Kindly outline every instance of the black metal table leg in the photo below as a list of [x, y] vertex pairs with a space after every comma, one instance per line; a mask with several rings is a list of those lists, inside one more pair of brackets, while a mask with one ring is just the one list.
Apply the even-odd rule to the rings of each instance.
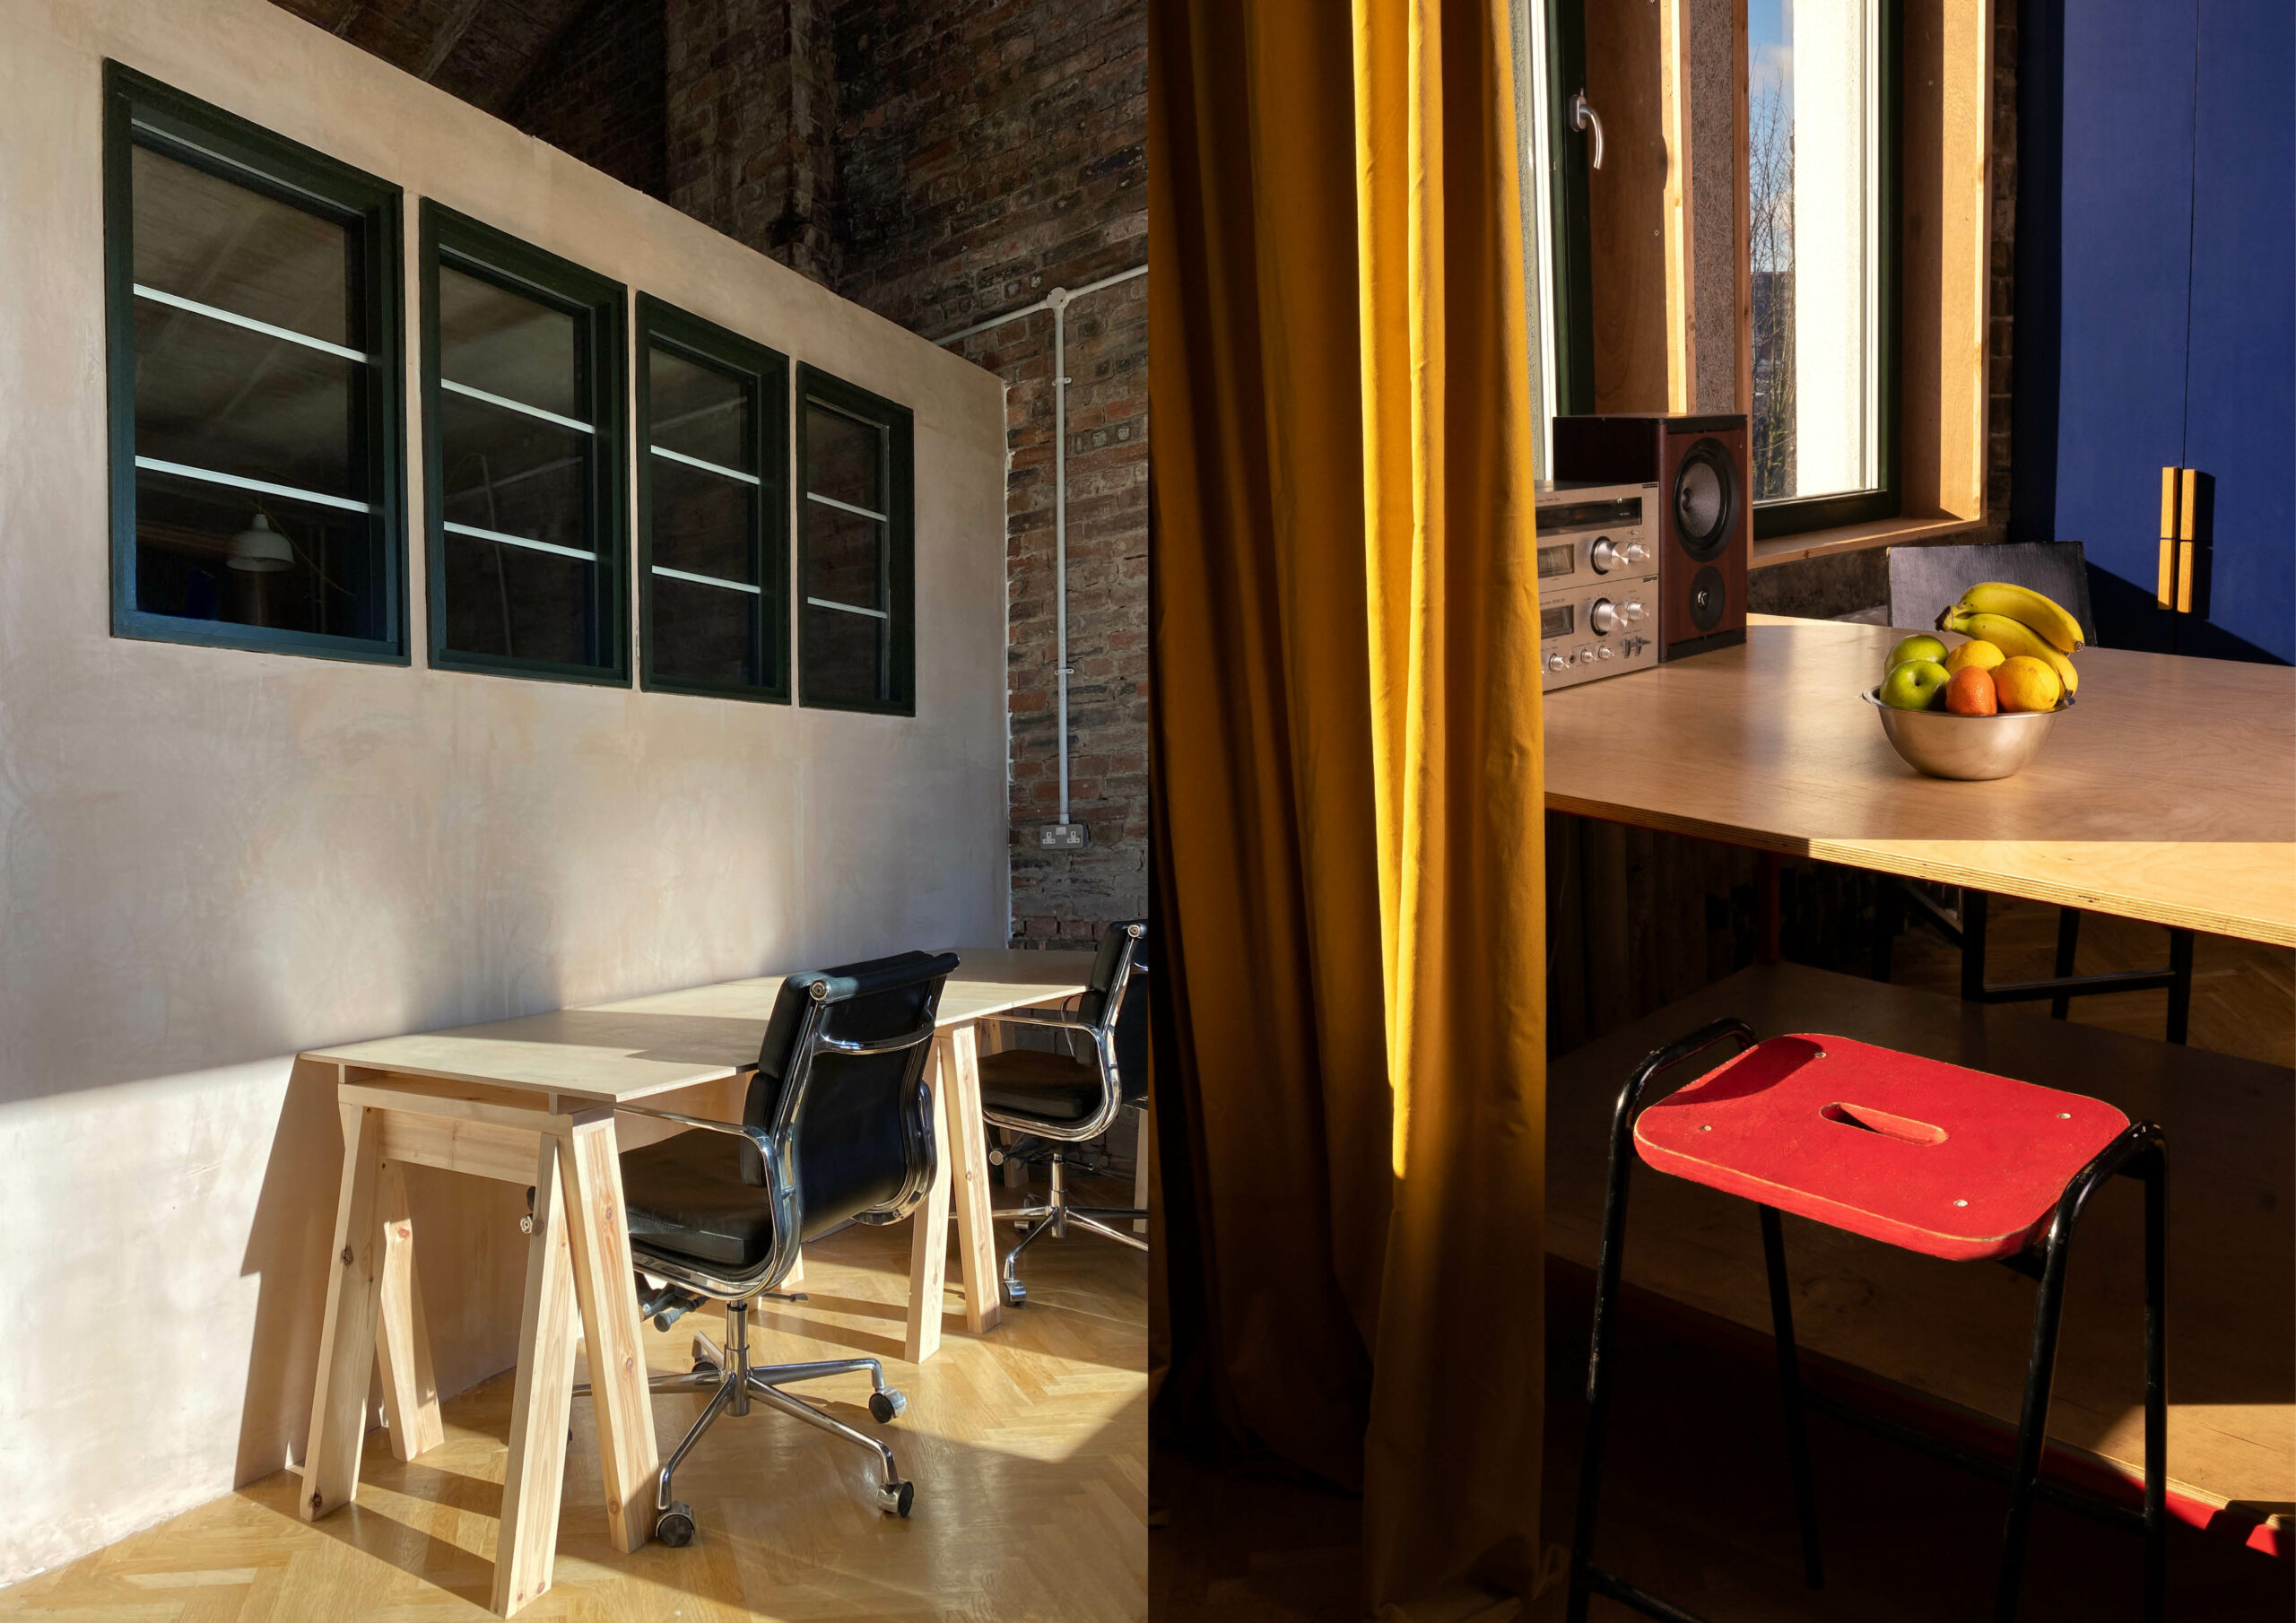
[[2187, 1040], [2195, 949], [2194, 933], [2188, 929], [2170, 929], [2170, 976], [2167, 1024], [2167, 1042], [2184, 1046]]
[[2156, 1140], [2145, 1166], [2145, 1421], [2144, 1508], [2144, 1613], [2145, 1623], [2165, 1623], [2166, 1467], [2165, 1345], [2167, 1152], [2164, 1141]]
[[1987, 896], [1984, 891], [1965, 885], [1961, 892], [1960, 924], [1961, 933], [1961, 996], [1965, 1002], [1986, 1002], [1986, 959], [1987, 955]]
[[[2060, 909], [2054, 974], [2057, 978], [2065, 979], [2074, 976], [2081, 922], [2081, 911], [2076, 908], [2066, 907]], [[2069, 1019], [2070, 994], [2061, 994], [2051, 1000], [2051, 1017], [2061, 1021]]]
[[1817, 1527], [1813, 1477], [1809, 1454], [1792, 1317], [1790, 1286], [1785, 1268], [1780, 1216], [1777, 1209], [1762, 1203], [1759, 1208], [1770, 1295], [1774, 1332], [1789, 1454], [1807, 1587], [1822, 1589], [1823, 1579]]

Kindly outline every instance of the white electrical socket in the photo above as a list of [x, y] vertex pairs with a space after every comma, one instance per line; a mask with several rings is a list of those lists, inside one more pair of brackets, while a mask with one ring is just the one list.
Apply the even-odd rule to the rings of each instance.
[[1088, 826], [1080, 822], [1046, 824], [1039, 828], [1039, 845], [1042, 849], [1072, 851], [1084, 849], [1089, 844]]

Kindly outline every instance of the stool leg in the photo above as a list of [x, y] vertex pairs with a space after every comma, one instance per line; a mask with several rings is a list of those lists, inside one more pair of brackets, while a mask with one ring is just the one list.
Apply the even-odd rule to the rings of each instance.
[[[2081, 922], [2081, 910], [2069, 907], [2060, 908], [2054, 975], [2058, 979], [2069, 978], [2074, 974]], [[2069, 1019], [2070, 994], [2059, 994], [2051, 1000], [2051, 1017], [2061, 1021]]]
[[2172, 1044], [2185, 1045], [2187, 1036], [2194, 960], [2195, 937], [2191, 930], [2172, 928], [2170, 933], [2170, 968], [2173, 978], [2170, 989], [2166, 1040]]
[[1779, 1213], [1773, 1206], [1759, 1205], [1762, 1240], [1768, 1273], [1779, 1377], [1807, 1585], [1812, 1590], [1822, 1588], [1823, 1580], [1816, 1518], [1813, 1477], [1809, 1456], [1792, 1318], [1790, 1288], [1786, 1271]]
[[2165, 1617], [2166, 1472], [2165, 1333], [2167, 1165], [2165, 1149], [2156, 1144], [2145, 1174], [2145, 1436], [2144, 1617], [2146, 1623], [2161, 1623]]
[[[1566, 1616], [1568, 1623], [1585, 1623], [1590, 1597], [1590, 1568], [1596, 1532], [1610, 1380], [1606, 1367], [1621, 1270], [1628, 1184], [1633, 1152], [1622, 1132], [1613, 1133], [1597, 1270], [1587, 1389], [1587, 1431], [1583, 1441]], [[1622, 1107], [1620, 1119], [1631, 1121], [1631, 1107]]]
[[2066, 1237], [2062, 1232], [2053, 1232], [2048, 1249], [2036, 1307], [2018, 1437], [2011, 1480], [2011, 1501], [2005, 1523], [1996, 1586], [1995, 1623], [2015, 1623], [2032, 1506], [2046, 1437], [2046, 1419], [2050, 1400], [2066, 1271]]

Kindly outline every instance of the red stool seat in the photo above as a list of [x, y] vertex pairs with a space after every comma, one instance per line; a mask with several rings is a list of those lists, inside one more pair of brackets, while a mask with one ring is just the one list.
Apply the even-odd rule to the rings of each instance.
[[2014, 1254], [2048, 1221], [2073, 1178], [2129, 1124], [2123, 1112], [2100, 1100], [1827, 1035], [1791, 1035], [1766, 1040], [1640, 1113], [1633, 1130], [1640, 1158], [1657, 1169], [1894, 1245], [1950, 1260], [1987, 1260]]

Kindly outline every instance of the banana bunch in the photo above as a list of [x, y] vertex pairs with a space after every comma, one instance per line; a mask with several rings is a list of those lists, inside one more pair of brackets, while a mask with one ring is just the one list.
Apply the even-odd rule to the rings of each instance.
[[1996, 645], [2005, 655], [2039, 657], [2056, 670], [2068, 696], [2077, 690], [2077, 674], [2069, 655], [2084, 646], [2081, 629], [2075, 618], [2055, 601], [2030, 587], [1992, 581], [1970, 586], [1958, 602], [1940, 612], [1937, 629], [1956, 632]]

